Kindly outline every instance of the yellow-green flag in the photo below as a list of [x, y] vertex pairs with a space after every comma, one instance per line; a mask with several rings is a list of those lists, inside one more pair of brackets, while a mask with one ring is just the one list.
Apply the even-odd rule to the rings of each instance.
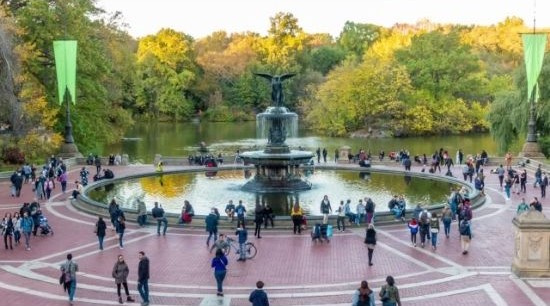
[[524, 57], [526, 69], [528, 92], [528, 100], [530, 100], [534, 90], [534, 101], [538, 101], [538, 87], [537, 80], [541, 71], [543, 62], [547, 36], [547, 33], [524, 33], [522, 36], [524, 48]]
[[77, 41], [73, 40], [66, 41], [54, 41], [53, 45], [54, 47], [55, 62], [58, 86], [58, 91], [59, 103], [62, 104], [64, 96], [66, 90], [68, 90], [70, 95], [71, 100], [75, 105], [76, 101], [76, 68], [77, 46]]

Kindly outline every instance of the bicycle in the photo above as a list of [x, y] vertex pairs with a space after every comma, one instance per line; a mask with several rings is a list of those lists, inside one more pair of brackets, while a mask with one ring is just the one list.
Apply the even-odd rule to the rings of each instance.
[[[227, 242], [229, 246], [223, 249], [225, 255], [228, 256], [230, 253], [232, 248], [234, 250], [235, 254], [239, 254], [240, 252], [239, 248], [239, 244], [235, 239], [228, 237], [227, 238]], [[246, 242], [244, 247], [245, 249], [246, 259], [252, 259], [256, 256], [257, 252], [257, 248], [255, 246], [252, 242]]]

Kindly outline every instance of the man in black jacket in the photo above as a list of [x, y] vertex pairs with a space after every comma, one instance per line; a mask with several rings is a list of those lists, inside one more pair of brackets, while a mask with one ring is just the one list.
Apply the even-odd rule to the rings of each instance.
[[149, 306], [149, 291], [148, 287], [149, 271], [149, 259], [144, 255], [146, 254], [142, 251], [139, 252], [138, 276], [138, 290], [142, 300], [141, 306]]

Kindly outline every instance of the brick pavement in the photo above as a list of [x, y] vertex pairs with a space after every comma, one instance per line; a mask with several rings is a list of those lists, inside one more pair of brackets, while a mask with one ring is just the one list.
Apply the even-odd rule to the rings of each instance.
[[[487, 203], [474, 212], [474, 238], [468, 256], [461, 255], [455, 222], [449, 240], [441, 236], [437, 251], [410, 246], [407, 227], [401, 222], [379, 227], [379, 243], [374, 254], [374, 266], [368, 267], [366, 259], [366, 248], [362, 241], [364, 229], [352, 228], [345, 233], [336, 233], [330, 244], [314, 244], [307, 233], [300, 236], [281, 230], [266, 230], [261, 240], [251, 238], [259, 250], [257, 257], [244, 263], [236, 262], [235, 255], [231, 255], [228, 275], [224, 284], [226, 295], [223, 299], [214, 297], [215, 284], [209, 265], [211, 257], [205, 246], [205, 232], [199, 229], [170, 229], [166, 237], [157, 237], [153, 226], [141, 229], [130, 223], [125, 236], [125, 249], [119, 250], [115, 234], [108, 229], [105, 251], [99, 252], [93, 227], [96, 218], [77, 211], [71, 207], [66, 195], [55, 192], [51, 202], [41, 204], [55, 232], [55, 236], [33, 237], [31, 242], [32, 250], [27, 252], [19, 245], [14, 251], [0, 250], [0, 305], [67, 305], [66, 296], [57, 282], [59, 262], [63, 262], [66, 252], [72, 252], [80, 266], [76, 305], [117, 305], [115, 286], [110, 274], [116, 255], [124, 254], [130, 267], [130, 286], [134, 297], [138, 297], [136, 290], [137, 252], [143, 249], [151, 260], [152, 277], [150, 281], [152, 305], [249, 305], [247, 298], [257, 279], [263, 279], [272, 305], [349, 305], [352, 293], [362, 279], [367, 279], [376, 292], [382, 286], [386, 275], [394, 275], [405, 305], [533, 305], [547, 305], [550, 300], [550, 280], [519, 280], [510, 273], [513, 245], [511, 220], [514, 216], [516, 206], [521, 196], [513, 195], [512, 201], [505, 201], [499, 188], [496, 176], [487, 175]], [[0, 213], [18, 210], [20, 203], [32, 200], [30, 185], [25, 185], [21, 199], [9, 197], [9, 185], [4, 181], [0, 185]], [[116, 176], [152, 171], [151, 165], [114, 168]], [[527, 200], [538, 194], [538, 190], [528, 184]], [[76, 179], [79, 168], [70, 171], [70, 181]], [[529, 182], [533, 181], [533, 173], [529, 173]], [[457, 166], [453, 173], [461, 174]], [[542, 206], [549, 206], [546, 199]]]

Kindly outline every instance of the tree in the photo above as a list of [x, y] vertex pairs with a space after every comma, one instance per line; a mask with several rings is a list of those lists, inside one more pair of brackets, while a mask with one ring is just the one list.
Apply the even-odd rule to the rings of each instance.
[[337, 41], [338, 45], [349, 54], [353, 54], [359, 58], [361, 58], [366, 50], [381, 37], [382, 31], [382, 27], [372, 24], [357, 23], [349, 21], [347, 21]]

